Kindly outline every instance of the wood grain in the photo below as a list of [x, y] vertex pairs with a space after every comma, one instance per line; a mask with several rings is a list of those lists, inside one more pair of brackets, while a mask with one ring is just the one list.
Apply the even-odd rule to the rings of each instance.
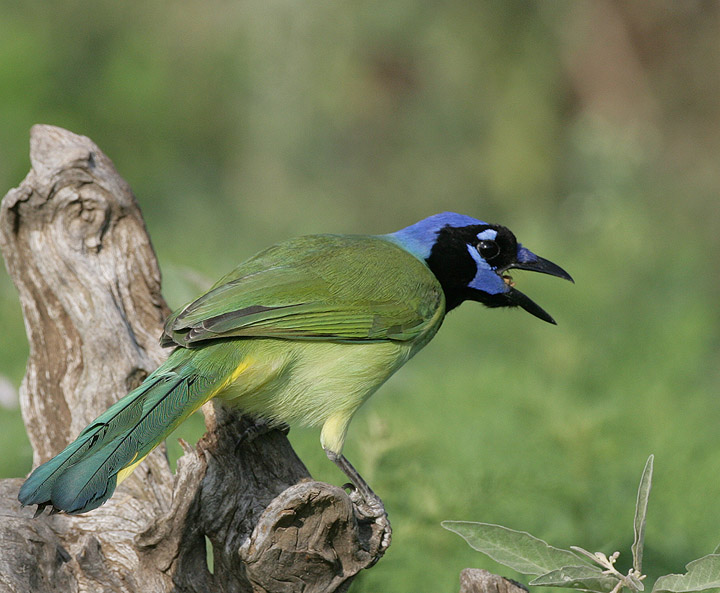
[[[171, 472], [163, 447], [157, 448], [99, 509], [80, 516], [44, 514], [33, 520], [33, 509], [20, 507], [16, 496], [23, 479], [0, 480], [0, 591], [46, 593], [91, 591], [150, 592], [321, 592], [344, 591], [359, 570], [372, 566], [380, 557], [382, 529], [374, 523], [363, 523], [344, 490], [312, 480], [281, 431], [272, 431], [242, 440], [252, 422], [235, 411], [205, 405], [207, 433], [195, 448], [186, 445], [175, 474]], [[163, 320], [169, 311], [161, 293], [160, 270], [135, 197], [108, 157], [90, 139], [53, 126], [34, 125], [30, 142], [31, 170], [23, 182], [4, 197], [0, 213], [0, 246], [21, 302], [31, 350], [20, 393], [23, 416], [34, 453], [35, 466], [62, 450], [90, 421], [134, 387], [163, 361], [167, 353], [158, 343]], [[211, 542], [214, 559], [212, 573], [208, 568], [206, 542]]]

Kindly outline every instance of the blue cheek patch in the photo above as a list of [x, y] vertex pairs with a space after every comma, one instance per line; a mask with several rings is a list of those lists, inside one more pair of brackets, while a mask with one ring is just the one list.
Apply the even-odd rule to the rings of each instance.
[[[508, 286], [504, 281], [490, 266], [480, 255], [476, 249], [472, 245], [467, 245], [468, 252], [476, 263], [477, 267], [477, 271], [475, 276], [468, 286], [492, 295], [504, 293], [508, 291]], [[477, 236], [483, 235], [488, 231], [485, 231]], [[487, 241], [491, 237], [483, 237]]]

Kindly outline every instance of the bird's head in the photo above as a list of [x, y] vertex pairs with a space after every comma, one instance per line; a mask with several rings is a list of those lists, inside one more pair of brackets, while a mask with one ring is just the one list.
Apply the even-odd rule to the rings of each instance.
[[512, 232], [505, 227], [488, 223], [460, 214], [448, 212], [432, 216], [390, 235], [392, 239], [419, 258], [425, 261], [442, 286], [446, 299], [446, 310], [450, 310], [466, 300], [478, 301], [489, 307], [521, 307], [538, 318], [554, 324], [554, 319], [543, 309], [515, 287], [509, 271], [513, 269], [536, 271], [573, 281], [571, 276], [559, 266], [536, 255], [519, 243]]

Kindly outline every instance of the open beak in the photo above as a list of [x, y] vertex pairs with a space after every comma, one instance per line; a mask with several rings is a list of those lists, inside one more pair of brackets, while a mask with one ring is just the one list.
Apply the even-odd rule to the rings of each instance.
[[[518, 255], [517, 260], [499, 271], [502, 274], [510, 269], [518, 269], [538, 272], [554, 276], [574, 282], [572, 278], [564, 269], [550, 261], [535, 255], [525, 248], [520, 246], [518, 249]], [[549, 323], [556, 324], [555, 320], [542, 308], [523, 293], [516, 289], [509, 280], [507, 276], [503, 276], [508, 284], [509, 289], [505, 296], [511, 303], [522, 308], [533, 315]]]

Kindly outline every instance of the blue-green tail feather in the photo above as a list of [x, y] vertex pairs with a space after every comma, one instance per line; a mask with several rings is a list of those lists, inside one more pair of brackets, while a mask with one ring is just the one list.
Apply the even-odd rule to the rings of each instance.
[[169, 361], [152, 374], [142, 385], [115, 404], [84, 429], [77, 439], [58, 455], [37, 468], [21, 487], [18, 497], [23, 505], [37, 504], [41, 508], [47, 505], [70, 514], [78, 514], [97, 508], [113, 495], [119, 472], [141, 459], [164, 440], [172, 430], [206, 400], [212, 384], [187, 365], [176, 366]]

